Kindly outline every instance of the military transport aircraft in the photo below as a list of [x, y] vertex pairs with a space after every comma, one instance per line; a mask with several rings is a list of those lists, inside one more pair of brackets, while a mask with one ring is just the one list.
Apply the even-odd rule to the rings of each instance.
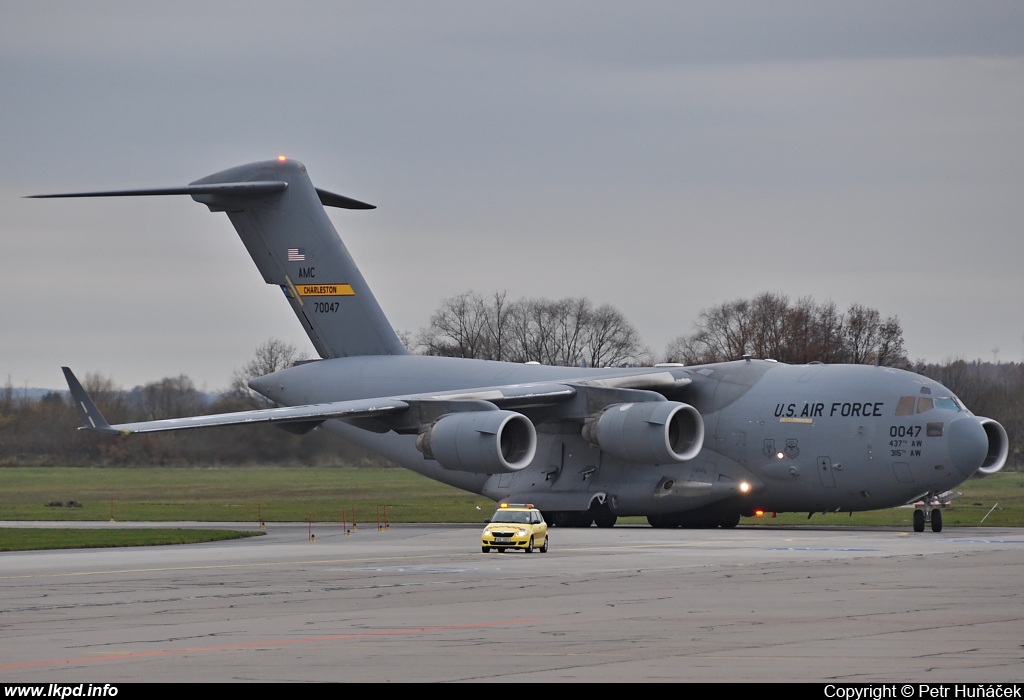
[[[618, 516], [645, 516], [653, 527], [732, 527], [756, 511], [843, 512], [886, 508], [930, 499], [974, 475], [998, 472], [1008, 459], [1008, 435], [997, 421], [974, 416], [947, 388], [928, 378], [892, 368], [852, 365], [790, 365], [754, 358], [700, 366], [662, 365], [646, 368], [572, 368], [416, 355], [404, 349], [323, 208], [369, 209], [373, 206], [314, 187], [302, 163], [283, 158], [228, 169], [181, 187], [49, 195], [39, 197], [188, 195], [214, 212], [225, 212], [267, 283], [278, 285], [321, 357], [253, 380], [250, 387], [282, 407], [110, 426], [69, 369], [63, 369], [85, 429], [115, 435], [266, 422], [299, 434], [322, 426], [427, 477], [494, 499], [534, 504], [553, 525], [612, 527]], [[914, 530], [941, 530], [941, 511], [914, 512]]]

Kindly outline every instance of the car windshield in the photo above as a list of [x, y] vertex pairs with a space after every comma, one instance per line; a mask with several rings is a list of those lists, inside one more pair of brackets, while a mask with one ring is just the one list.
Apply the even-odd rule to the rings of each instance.
[[521, 511], [497, 510], [491, 520], [492, 523], [506, 523], [529, 524], [530, 520], [530, 513]]

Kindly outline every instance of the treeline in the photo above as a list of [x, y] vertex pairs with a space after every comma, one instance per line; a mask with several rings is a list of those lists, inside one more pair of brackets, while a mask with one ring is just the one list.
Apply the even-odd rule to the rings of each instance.
[[765, 292], [750, 300], [740, 299], [704, 310], [700, 314], [693, 333], [675, 338], [667, 349], [667, 361], [700, 364], [740, 359], [745, 353], [757, 358], [769, 358], [792, 364], [803, 364], [814, 361], [830, 364], [876, 364], [909, 369], [901, 325], [896, 317], [882, 318], [879, 311], [854, 303], [843, 314], [833, 302], [817, 302], [806, 296], [791, 302], [786, 295]]
[[[384, 465], [384, 460], [319, 429], [303, 437], [265, 426], [239, 426], [125, 436], [109, 436], [77, 429], [82, 420], [65, 392], [51, 392], [38, 399], [19, 397], [9, 382], [0, 392], [0, 466], [54, 464], [72, 466], [170, 466], [266, 464], [321, 465], [339, 464]], [[236, 375], [235, 388], [212, 399], [196, 389], [191, 379], [182, 374], [128, 390], [119, 389], [111, 379], [90, 373], [81, 382], [111, 424], [265, 408], [268, 404], [244, 387], [244, 379]]]
[[504, 292], [486, 296], [470, 291], [445, 300], [411, 344], [415, 351], [430, 355], [516, 362], [536, 362], [547, 365], [600, 367], [648, 363], [651, 353], [642, 343], [636, 330], [617, 309], [608, 304], [596, 306], [586, 298], [567, 298], [559, 300], [529, 299], [509, 300]]
[[[907, 359], [902, 329], [896, 317], [883, 318], [878, 311], [855, 303], [842, 313], [832, 304], [767, 292], [749, 300], [736, 300], [702, 311], [692, 333], [675, 338], [661, 357], [656, 359], [624, 316], [611, 305], [597, 306], [585, 298], [509, 300], [503, 292], [488, 296], [467, 292], [443, 301], [424, 329], [403, 339], [410, 348], [424, 354], [569, 366], [647, 365], [657, 360], [697, 364], [739, 359], [745, 354], [796, 364], [811, 362], [879, 364], [910, 369], [938, 380], [959, 396], [974, 413], [996, 419], [1006, 428], [1011, 444], [1011, 466], [1019, 469], [1024, 457], [1024, 365], [955, 361], [940, 364], [912, 363]], [[52, 392], [38, 399], [17, 396], [10, 382], [0, 393], [0, 464], [137, 465], [288, 463], [301, 464], [361, 463], [386, 464], [383, 460], [320, 430], [301, 437], [266, 426], [215, 428], [114, 438], [78, 430], [79, 416], [63, 392]], [[285, 368], [305, 358], [293, 346], [271, 339], [231, 378], [229, 391], [211, 398], [197, 390], [189, 376], [170, 377], [128, 390], [119, 389], [111, 379], [88, 374], [82, 382], [111, 424], [264, 408], [271, 404], [247, 388], [249, 379]]]

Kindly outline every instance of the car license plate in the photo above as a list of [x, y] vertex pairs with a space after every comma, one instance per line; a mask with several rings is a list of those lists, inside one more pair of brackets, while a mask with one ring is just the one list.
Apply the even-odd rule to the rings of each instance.
[[496, 539], [495, 537], [495, 542], [499, 544], [509, 544], [511, 539], [512, 538], [504, 537], [497, 537]]

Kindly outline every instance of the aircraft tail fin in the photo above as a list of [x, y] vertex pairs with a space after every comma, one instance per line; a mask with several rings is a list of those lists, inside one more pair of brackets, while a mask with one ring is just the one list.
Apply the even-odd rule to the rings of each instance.
[[324, 205], [353, 209], [370, 209], [374, 206], [314, 187], [303, 165], [295, 160], [277, 160], [245, 165], [223, 171], [191, 183], [193, 189], [226, 183], [286, 182], [286, 188], [270, 195], [238, 197], [233, 193], [193, 193], [193, 199], [207, 205], [211, 211], [225, 211], [267, 283], [279, 286], [321, 357], [328, 358], [361, 355], [407, 354], [405, 350], [324, 210]]
[[157, 188], [68, 194], [36, 195], [40, 198], [171, 195], [187, 194], [214, 212], [225, 211], [266, 282], [280, 287], [319, 355], [324, 358], [366, 355], [395, 355], [408, 353], [397, 336], [325, 212], [324, 206], [352, 209], [374, 209], [371, 205], [312, 186], [304, 165], [294, 160], [281, 159], [239, 166], [203, 178], [183, 187]]

